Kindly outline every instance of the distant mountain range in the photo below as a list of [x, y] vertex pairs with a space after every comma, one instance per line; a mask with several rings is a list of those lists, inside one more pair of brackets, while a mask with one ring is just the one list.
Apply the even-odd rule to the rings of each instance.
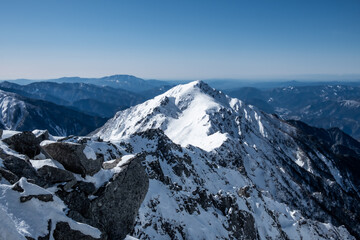
[[[146, 80], [130, 75], [119, 74], [115, 75], [107, 76], [99, 78], [66, 77], [52, 79], [42, 80], [18, 79], [9, 81], [21, 85], [31, 84], [29, 83], [44, 81], [62, 83], [86, 83], [101, 86], [107, 86], [115, 88], [119, 88], [133, 92], [139, 93], [155, 89], [160, 87], [167, 86], [167, 90], [176, 85], [183, 84], [191, 82], [191, 80], [171, 80], [167, 81], [163, 80]], [[264, 81], [260, 80], [232, 79], [207, 79], [202, 81], [204, 81], [212, 87], [221, 90], [229, 90], [244, 87], [252, 87], [262, 89], [268, 89], [291, 86], [297, 87], [304, 86], [336, 85], [355, 86], [360, 86], [360, 80], [337, 81], [333, 80], [327, 81], [313, 81], [305, 80], [307, 81], [291, 80], [287, 81], [273, 80]]]
[[[355, 138], [360, 139], [360, 82], [320, 82], [280, 81], [266, 82], [223, 80], [213, 79], [205, 81], [211, 86], [221, 90], [230, 96], [235, 97], [255, 106], [268, 113], [274, 113], [285, 119], [291, 119], [300, 120], [317, 127], [327, 128], [338, 127]], [[13, 81], [5, 81], [0, 83], [0, 89], [18, 94], [25, 97], [47, 101], [73, 109], [90, 115], [108, 118], [113, 117], [116, 112], [143, 102], [167, 91], [175, 84], [188, 81], [170, 81], [146, 80], [129, 75], [114, 75], [100, 78], [90, 78], [68, 77], [35, 82], [31, 80], [22, 79]], [[21, 83], [26, 85], [14, 84]]]
[[279, 88], [291, 86], [293, 87], [314, 86], [319, 86], [328, 85], [335, 86], [333, 85], [355, 86], [360, 87], [360, 81], [299, 81], [295, 80], [287, 81], [283, 81], [275, 80], [271, 81], [249, 80], [243, 80], [213, 79], [203, 80], [212, 87], [220, 90], [224, 90], [229, 91], [235, 89], [246, 87], [257, 88], [263, 90], [267, 90], [275, 88]]
[[25, 79], [11, 80], [10, 82], [18, 84], [23, 85], [29, 84], [35, 82], [42, 82], [47, 81], [45, 82], [68, 83], [84, 83], [91, 84], [103, 87], [106, 86], [114, 88], [118, 88], [129, 91], [133, 92], [138, 93], [167, 85], [174, 85], [169, 82], [157, 80], [146, 80], [130, 75], [113, 75], [111, 76], [107, 76], [99, 78], [92, 78], [70, 77], [65, 77], [54, 79], [49, 79], [42, 81], [33, 80]]
[[355, 86], [333, 85], [323, 85], [319, 86], [306, 86], [296, 87], [292, 86], [263, 90], [255, 88], [240, 88], [225, 92], [231, 96], [244, 100], [246, 103], [254, 105], [266, 112], [271, 113], [275, 113], [285, 119], [291, 119], [300, 120], [317, 127], [326, 128], [338, 127], [355, 138], [360, 139], [360, 87]]
[[67, 106], [92, 115], [104, 117], [111, 117], [118, 111], [129, 107], [144, 101], [146, 97], [121, 89], [117, 89], [106, 86], [102, 87], [96, 85], [83, 83], [67, 83], [45, 82], [36, 82], [26, 85], [20, 85], [5, 81], [5, 82], [0, 83], [0, 89], [11, 92], [30, 98], [45, 100], [60, 105]]

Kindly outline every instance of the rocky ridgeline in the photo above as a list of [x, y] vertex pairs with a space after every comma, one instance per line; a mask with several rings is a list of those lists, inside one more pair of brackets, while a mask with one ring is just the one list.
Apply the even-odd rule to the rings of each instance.
[[120, 142], [130, 151], [144, 154], [146, 170], [150, 179], [148, 192], [139, 210], [134, 230], [131, 235], [140, 239], [292, 239], [360, 239], [360, 210], [358, 206], [360, 201], [359, 169], [360, 149], [359, 142], [338, 130], [317, 129], [295, 121], [286, 122], [275, 115], [267, 114], [250, 105], [246, 105], [240, 100], [231, 98], [199, 81], [176, 86], [165, 93], [141, 104], [119, 112], [102, 127], [92, 134], [103, 139]]
[[[132, 229], [139, 208], [148, 190], [148, 180], [142, 162], [145, 157], [132, 155], [124, 157], [124, 151], [112, 144], [87, 138], [68, 137], [55, 139], [45, 131], [11, 133], [4, 131], [4, 135], [0, 145], [0, 178], [1, 182], [0, 213], [0, 239], [82, 239], [123, 239]], [[7, 224], [13, 228], [6, 228]]]
[[[280, 176], [271, 173], [273, 184], [283, 180], [288, 187], [277, 192], [278, 196], [274, 196], [257, 185], [255, 181], [243, 180], [242, 176], [249, 178], [252, 173], [245, 169], [240, 156], [232, 155], [231, 159], [223, 159], [226, 153], [220, 155], [216, 152], [207, 152], [193, 146], [183, 147], [174, 143], [159, 129], [151, 129], [132, 136], [127, 142], [135, 152], [142, 152], [146, 157], [145, 165], [150, 181], [149, 191], [139, 211], [134, 230], [131, 235], [143, 239], [200, 239], [205, 236], [209, 239], [356, 239], [348, 233], [348, 229], [356, 236], [358, 229], [357, 220], [359, 213], [357, 206], [358, 198], [354, 192], [349, 195], [332, 182], [329, 186], [321, 179], [312, 176], [289, 161], [279, 166], [287, 173]], [[330, 149], [316, 141], [309, 139], [307, 135], [299, 130], [297, 134], [299, 144], [304, 144], [304, 149], [314, 146], [325, 154]], [[350, 175], [356, 176], [357, 169], [346, 169], [344, 165], [342, 170]], [[300, 188], [293, 185], [286, 179], [292, 179], [299, 184]], [[324, 168], [319, 161], [317, 169]], [[340, 159], [346, 159], [346, 155], [342, 154]], [[328, 174], [325, 170], [321, 170], [324, 175]], [[274, 197], [281, 198], [285, 200], [278, 200]]]

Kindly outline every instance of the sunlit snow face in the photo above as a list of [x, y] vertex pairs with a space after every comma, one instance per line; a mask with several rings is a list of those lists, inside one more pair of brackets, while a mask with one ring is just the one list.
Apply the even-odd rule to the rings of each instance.
[[224, 95], [214, 90], [207, 85], [199, 81], [196, 81], [191, 83], [174, 87], [165, 93], [153, 99], [117, 114], [103, 129], [99, 131], [98, 135], [105, 139], [114, 141], [128, 137], [132, 134], [154, 128], [160, 128], [174, 142], [183, 146], [191, 145], [202, 148], [203, 150], [210, 151], [221, 146], [227, 138], [227, 134], [222, 133], [212, 128], [210, 114], [217, 112], [221, 108], [223, 104], [229, 105], [230, 100]]
[[199, 94], [180, 115], [179, 118], [170, 120], [167, 128], [164, 133], [173, 141], [183, 146], [190, 144], [201, 148], [207, 151], [210, 151], [218, 147], [227, 139], [226, 135], [219, 132], [216, 132], [212, 134], [208, 134], [211, 127], [210, 119], [208, 114], [219, 109], [220, 106], [215, 102], [208, 96], [204, 94]]

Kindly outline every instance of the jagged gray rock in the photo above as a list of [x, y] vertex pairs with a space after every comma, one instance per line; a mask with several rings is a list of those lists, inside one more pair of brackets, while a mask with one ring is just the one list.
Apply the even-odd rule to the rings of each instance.
[[18, 178], [25, 177], [29, 179], [34, 181], [37, 185], [42, 186], [46, 185], [42, 178], [40, 178], [40, 177], [36, 171], [28, 161], [28, 160], [21, 159], [15, 156], [10, 155], [4, 159], [3, 162], [4, 166], [11, 172], [17, 176]]
[[76, 179], [75, 178], [74, 176], [71, 172], [61, 169], [46, 165], [37, 170], [37, 171], [40, 177], [41, 176], [47, 182], [51, 184], [59, 183], [64, 182], [69, 182]]
[[89, 182], [86, 182], [80, 181], [76, 183], [73, 187], [76, 191], [79, 191], [85, 193], [86, 195], [90, 195], [94, 193], [96, 190], [96, 189], [93, 183]]
[[53, 195], [51, 194], [38, 194], [40, 195], [35, 195], [21, 196], [20, 198], [20, 202], [26, 202], [34, 198], [35, 198], [41, 201], [46, 202], [53, 201]]
[[134, 222], [139, 208], [147, 192], [149, 185], [149, 181], [144, 168], [141, 163], [146, 159], [142, 156], [138, 156], [130, 162], [128, 166], [122, 171], [120, 173], [113, 177], [113, 181], [106, 185], [102, 193], [91, 202], [90, 209], [91, 215], [96, 221], [96, 226], [107, 233], [110, 239], [116, 239], [114, 238], [123, 239], [133, 228]]
[[37, 131], [39, 132], [35, 135], [38, 141], [41, 142], [45, 140], [49, 140], [50, 136], [48, 130], [45, 130], [41, 131]]
[[[46, 132], [42, 132], [39, 136], [31, 133], [20, 133], [9, 141], [10, 145], [22, 153], [26, 153], [28, 157], [19, 155], [10, 150], [3, 144], [0, 148], [0, 180], [4, 181], [4, 190], [9, 189], [2, 177], [14, 186], [10, 186], [11, 196], [15, 196], [19, 205], [13, 211], [18, 212], [22, 205], [27, 207], [32, 205], [36, 208], [38, 200], [48, 209], [54, 208], [55, 212], [48, 221], [48, 232], [44, 235], [43, 229], [35, 235], [31, 232], [26, 234], [25, 239], [51, 239], [60, 240], [77, 239], [92, 240], [98, 233], [94, 231], [89, 232], [72, 229], [70, 222], [70, 218], [87, 226], [91, 225], [101, 231], [101, 240], [122, 239], [132, 231], [135, 219], [139, 208], [148, 190], [149, 180], [141, 162], [145, 160], [144, 155], [136, 156], [120, 166], [121, 158], [120, 148], [114, 145], [106, 143], [101, 144], [102, 148], [96, 152], [97, 148], [91, 146], [98, 146], [99, 142], [95, 142], [91, 139], [69, 138], [68, 142], [53, 142], [44, 145], [44, 150], [53, 160], [40, 156], [42, 160], [28, 159], [34, 156], [39, 152], [31, 153], [32, 144], [41, 151], [40, 141], [48, 138]], [[113, 164], [107, 164], [105, 168], [101, 169], [105, 153], [107, 161], [117, 157]], [[88, 175], [94, 174], [103, 170], [100, 177], [88, 178]], [[26, 147], [15, 147], [14, 142], [27, 145]], [[37, 227], [39, 223], [33, 223], [28, 221], [27, 224]], [[100, 187], [96, 184], [100, 180], [104, 184]], [[34, 141], [35, 137], [40, 138], [39, 141]], [[66, 208], [62, 209], [62, 204], [66, 204]], [[83, 179], [75, 174], [82, 174]], [[54, 159], [64, 166], [65, 170]], [[2, 235], [0, 232], [0, 238], [8, 234]], [[95, 183], [89, 182], [97, 179]], [[96, 156], [95, 160], [90, 156]], [[60, 219], [57, 214], [61, 215]], [[89, 233], [93, 235], [85, 235]]]
[[[89, 195], [91, 186], [87, 186], [85, 191], [76, 191], [70, 192], [62, 191], [58, 191], [57, 194], [68, 206], [70, 210], [69, 215], [77, 221], [81, 221], [98, 228], [107, 235], [109, 239], [123, 239], [133, 228], [134, 222], [139, 208], [147, 192], [149, 184], [145, 170], [141, 163], [146, 159], [141, 155], [136, 157], [126, 166], [124, 170], [114, 176], [110, 182], [100, 188], [94, 195], [97, 197], [91, 201], [86, 197], [86, 193]], [[75, 189], [81, 189], [84, 183], [74, 186]]]
[[0, 177], [4, 177], [9, 183], [13, 184], [19, 180], [19, 177], [10, 171], [1, 167], [0, 168]]
[[63, 142], [54, 142], [56, 143], [51, 143], [43, 146], [44, 150], [54, 159], [61, 163], [66, 169], [75, 173], [81, 174], [82, 176], [89, 175], [93, 175], [100, 170], [103, 162], [104, 161], [102, 157], [98, 157], [94, 160], [92, 159], [88, 159], [84, 153], [85, 145]]
[[8, 138], [1, 140], [4, 142], [12, 149], [22, 154], [24, 154], [30, 158], [32, 158], [37, 155], [41, 152], [40, 146], [39, 144], [40, 142], [32, 132], [26, 131], [25, 132], [19, 133], [12, 136]]
[[53, 234], [55, 240], [75, 240], [73, 239], [80, 240], [96, 240], [96, 238], [94, 238], [88, 235], [86, 235], [79, 231], [71, 229], [68, 223], [66, 222], [58, 222], [57, 224], [56, 222], [56, 227]]

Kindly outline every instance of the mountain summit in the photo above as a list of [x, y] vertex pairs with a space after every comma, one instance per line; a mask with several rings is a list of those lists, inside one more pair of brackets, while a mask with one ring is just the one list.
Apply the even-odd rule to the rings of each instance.
[[[94, 135], [125, 147], [131, 153], [140, 153], [146, 156], [144, 164], [150, 179], [149, 190], [140, 208], [133, 235], [142, 239], [318, 239], [352, 239], [360, 237], [360, 228], [356, 223], [360, 216], [360, 210], [356, 206], [360, 200], [359, 171], [358, 154], [351, 155], [330, 149], [329, 145], [335, 146], [335, 143], [324, 143], [315, 135], [309, 136], [310, 128], [298, 128], [296, 124], [287, 122], [265, 113], [237, 99], [231, 98], [200, 81], [196, 81], [191, 83], [177, 86], [151, 100], [118, 113], [101, 128], [96, 131]], [[344, 143], [336, 149], [347, 149]]]
[[163, 94], [156, 97], [144, 103], [117, 113], [114, 118], [108, 121], [105, 126], [98, 130], [96, 134], [107, 140], [116, 141], [132, 134], [150, 129], [158, 128], [162, 130], [172, 141], [185, 147], [189, 144], [200, 148], [207, 151], [210, 151], [221, 146], [228, 138], [236, 138], [241, 135], [241, 131], [235, 123], [239, 121], [243, 116], [251, 122], [257, 125], [257, 130], [260, 134], [265, 136], [264, 128], [261, 121], [262, 113], [254, 112], [253, 107], [245, 106], [240, 100], [230, 98], [224, 94], [210, 87], [202, 81], [195, 81], [188, 84], [176, 86]]

